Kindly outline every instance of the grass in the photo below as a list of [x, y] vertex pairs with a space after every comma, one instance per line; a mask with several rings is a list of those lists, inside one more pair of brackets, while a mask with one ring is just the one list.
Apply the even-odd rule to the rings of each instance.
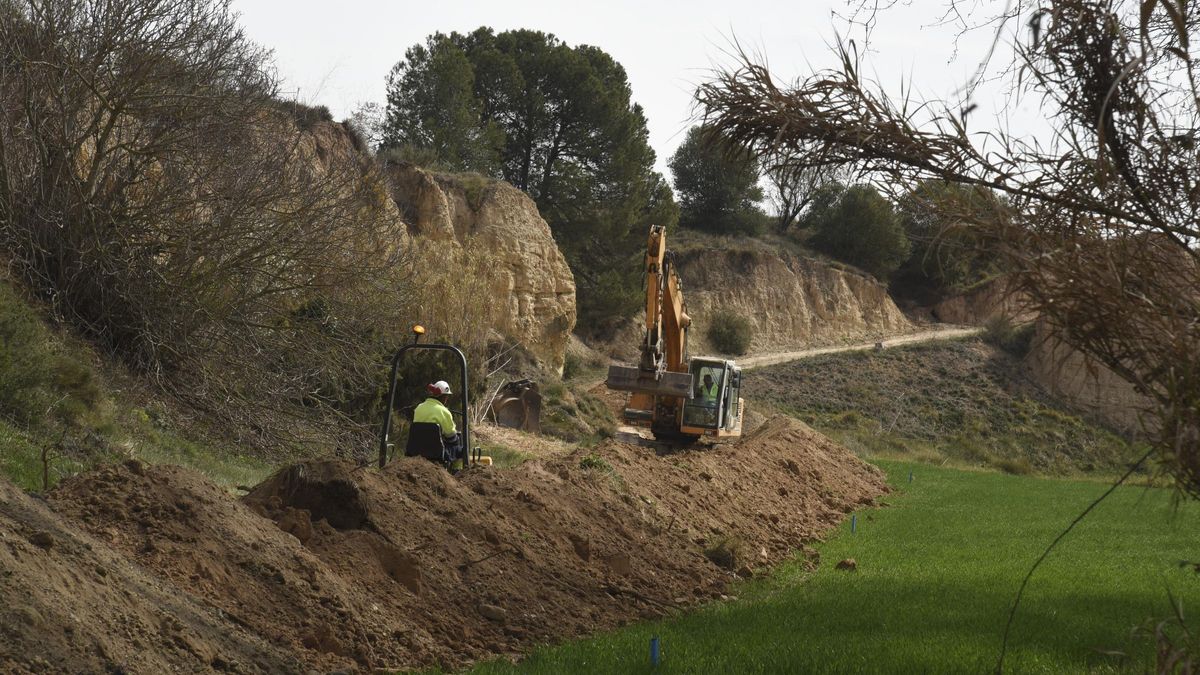
[[828, 355], [748, 372], [744, 389], [753, 396], [752, 404], [794, 415], [865, 457], [877, 457], [995, 468], [1013, 473], [1039, 473], [1053, 475], [1078, 475], [1091, 472], [1114, 473], [1145, 451], [1115, 433], [1085, 419], [1030, 385], [1023, 376], [1019, 360], [976, 339], [887, 349], [881, 352], [860, 352]]
[[[0, 474], [24, 490], [41, 491], [44, 487], [42, 451], [47, 448], [49, 486], [53, 487], [62, 479], [104, 464], [135, 458], [150, 464], [171, 464], [185, 467], [202, 473], [215, 483], [231, 490], [239, 486], [253, 486], [265, 479], [274, 468], [270, 463], [239, 453], [234, 449], [215, 446], [189, 439], [169, 430], [156, 428], [149, 423], [126, 420], [110, 423], [103, 434], [92, 433], [81, 437], [78, 432], [65, 437], [68, 441], [65, 447], [45, 433], [28, 432], [0, 418]], [[79, 447], [81, 438], [90, 439], [91, 447]]]
[[174, 434], [155, 430], [149, 433], [128, 436], [121, 445], [127, 449], [129, 455], [151, 464], [173, 464], [200, 472], [217, 484], [229, 489], [245, 486], [254, 486], [267, 478], [275, 470], [273, 465], [260, 459], [238, 453], [235, 449], [216, 447], [184, 438]]
[[48, 478], [51, 487], [63, 478], [88, 468], [86, 464], [76, 459], [62, 456], [62, 453], [52, 450], [49, 459], [48, 475], [43, 476], [42, 450], [47, 441], [41, 441], [3, 419], [0, 419], [0, 476], [4, 476], [23, 489], [34, 491], [43, 489], [44, 478]]
[[511, 468], [519, 465], [532, 458], [532, 454], [508, 446], [497, 442], [482, 442], [477, 444], [481, 449], [483, 455], [490, 456], [493, 462], [493, 466], [499, 468]]
[[[987, 672], [994, 668], [1008, 611], [1020, 580], [1043, 549], [1071, 519], [1106, 488], [1094, 482], [1045, 479], [881, 461], [897, 490], [887, 507], [857, 514], [857, 531], [851, 535], [848, 522], [829, 541], [818, 546], [822, 562], [815, 573], [798, 561], [782, 565], [772, 576], [737, 586], [738, 599], [660, 621], [640, 624], [585, 640], [537, 650], [517, 667], [502, 660], [478, 665], [474, 673], [824, 672], [935, 673]], [[1020, 673], [1144, 672], [1152, 666], [1152, 643], [1134, 629], [1169, 614], [1168, 589], [1189, 608], [1200, 602], [1200, 576], [1179, 563], [1197, 556], [1195, 533], [1200, 521], [1200, 504], [1186, 503], [1174, 508], [1169, 490], [1126, 487], [1102, 504], [1054, 551], [1032, 579], [1014, 625], [1006, 670]], [[658, 669], [647, 664], [650, 637], [659, 636], [666, 657]], [[845, 558], [857, 559], [857, 572], [836, 571], [833, 565]]]

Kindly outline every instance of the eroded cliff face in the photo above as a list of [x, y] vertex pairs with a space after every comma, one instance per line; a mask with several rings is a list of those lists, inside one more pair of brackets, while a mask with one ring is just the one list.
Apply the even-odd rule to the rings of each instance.
[[908, 330], [912, 326], [888, 294], [886, 287], [869, 276], [783, 251], [738, 251], [715, 248], [703, 248], [678, 254], [679, 273], [684, 283], [684, 296], [693, 327], [689, 337], [692, 355], [714, 352], [705, 335], [709, 318], [717, 311], [725, 309], [746, 317], [753, 325], [752, 354], [851, 341], [866, 341]]
[[491, 315], [496, 333], [519, 342], [545, 366], [562, 371], [568, 341], [576, 321], [575, 285], [573, 275], [534, 202], [526, 194], [509, 184], [476, 176], [440, 176], [409, 165], [392, 165], [387, 169], [394, 199], [416, 246], [474, 246], [486, 252], [492, 267], [492, 286], [489, 301], [500, 304]]
[[1038, 320], [1035, 326], [1030, 352], [1025, 361], [1032, 378], [1055, 396], [1116, 428], [1130, 432], [1143, 431], [1143, 425], [1152, 430], [1154, 421], [1145, 413], [1152, 407], [1152, 401], [1136, 391], [1132, 385], [1107, 367], [1061, 341], [1044, 320]]

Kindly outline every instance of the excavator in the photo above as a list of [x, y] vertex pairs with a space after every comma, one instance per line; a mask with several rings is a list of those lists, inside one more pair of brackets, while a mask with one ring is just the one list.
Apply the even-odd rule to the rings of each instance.
[[640, 359], [637, 367], [611, 366], [605, 382], [610, 389], [632, 392], [623, 413], [624, 422], [633, 426], [649, 427], [656, 440], [679, 443], [688, 443], [703, 437], [725, 438], [741, 436], [744, 403], [740, 397], [741, 371], [733, 361], [714, 357], [687, 358], [687, 336], [691, 321], [685, 310], [681, 282], [677, 274], [674, 256], [666, 247], [666, 230], [658, 225], [650, 227], [645, 262], [646, 313], [644, 335], [640, 350]]

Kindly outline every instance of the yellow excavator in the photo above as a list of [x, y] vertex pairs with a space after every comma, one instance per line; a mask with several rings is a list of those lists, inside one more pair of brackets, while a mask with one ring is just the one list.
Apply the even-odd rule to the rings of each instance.
[[657, 440], [677, 442], [691, 442], [703, 436], [722, 438], [741, 436], [744, 403], [740, 397], [741, 371], [733, 361], [714, 357], [687, 358], [687, 335], [691, 320], [686, 313], [680, 280], [676, 272], [674, 256], [666, 247], [666, 234], [663, 226], [651, 226], [645, 260], [646, 322], [638, 367], [613, 366], [609, 368], [606, 384], [611, 389], [632, 392], [624, 410], [623, 418], [627, 424], [649, 428]]

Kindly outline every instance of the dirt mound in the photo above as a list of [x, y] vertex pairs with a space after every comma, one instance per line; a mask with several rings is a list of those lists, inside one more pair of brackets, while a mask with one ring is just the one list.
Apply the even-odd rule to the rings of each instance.
[[[0, 481], [0, 672], [74, 673], [89, 672], [301, 672], [303, 664], [230, 619], [149, 574], [116, 551], [79, 531], [40, 500]], [[90, 483], [99, 490], [106, 484], [97, 474]], [[96, 498], [107, 506], [115, 506], [102, 491]]]
[[401, 460], [380, 471], [341, 461], [307, 462], [276, 473], [239, 503], [194, 474], [170, 467], [115, 467], [67, 482], [50, 497], [54, 505], [143, 565], [207, 601], [247, 628], [322, 668], [406, 668], [435, 664], [452, 667], [497, 654], [518, 654], [533, 645], [593, 632], [719, 596], [737, 573], [744, 576], [816, 539], [856, 504], [867, 503], [886, 490], [880, 473], [798, 422], [774, 418], [739, 443], [656, 455], [646, 448], [615, 443], [506, 470], [470, 470], [455, 478], [424, 460]]
[[[206, 600], [237, 624], [249, 627], [284, 650], [302, 652], [305, 662], [330, 670], [378, 661], [367, 636], [385, 634], [390, 625], [382, 613], [363, 606], [361, 589], [347, 588], [347, 580], [335, 574], [296, 537], [312, 536], [314, 529], [301, 512], [291, 509], [281, 512], [279, 526], [260, 515], [199, 475], [176, 466], [115, 466], [65, 481], [50, 497], [55, 509], [79, 522], [93, 534], [143, 566], [166, 577], [174, 585]], [[303, 503], [325, 508], [337, 525], [356, 524], [363, 511], [352, 488], [338, 484], [325, 496], [329, 503], [314, 502], [311, 496], [295, 495]]]

